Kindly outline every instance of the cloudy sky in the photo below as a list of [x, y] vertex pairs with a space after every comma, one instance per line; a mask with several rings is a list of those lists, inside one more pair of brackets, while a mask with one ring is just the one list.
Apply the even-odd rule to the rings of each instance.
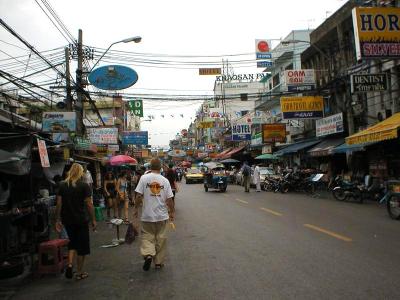
[[[83, 40], [85, 45], [101, 48], [106, 48], [113, 42], [129, 37], [139, 35], [143, 38], [140, 44], [131, 43], [115, 45], [112, 50], [126, 51], [140, 53], [137, 58], [124, 63], [137, 71], [140, 79], [134, 86], [125, 91], [131, 94], [170, 95], [197, 95], [193, 97], [201, 100], [201, 95], [211, 95], [215, 77], [198, 75], [199, 62], [219, 63], [225, 58], [231, 61], [254, 59], [255, 39], [279, 39], [285, 37], [292, 30], [314, 28], [346, 2], [339, 0], [282, 0], [278, 1], [256, 0], [239, 1], [233, 0], [204, 0], [200, 1], [166, 0], [141, 1], [125, 0], [70, 0], [66, 1], [46, 0], [75, 38], [79, 29], [83, 29]], [[67, 41], [57, 30], [39, 6], [47, 2], [40, 0], [0, 0], [1, 18], [19, 34], [40, 51], [57, 48], [67, 45]], [[174, 101], [162, 102], [152, 100], [144, 103], [145, 116], [154, 115], [153, 122], [142, 122], [142, 128], [150, 131], [151, 145], [167, 145], [169, 140], [183, 128], [187, 128], [200, 104], [199, 100], [182, 102]], [[8, 44], [9, 43], [25, 48], [22, 44], [0, 27], [0, 59], [8, 58], [8, 55], [28, 55], [28, 52]], [[251, 64], [231, 64], [235, 73], [256, 73], [262, 71]], [[141, 63], [144, 58], [152, 61], [163, 60], [169, 63]], [[108, 64], [107, 59], [98, 65]], [[182, 61], [191, 62], [183, 66]]]

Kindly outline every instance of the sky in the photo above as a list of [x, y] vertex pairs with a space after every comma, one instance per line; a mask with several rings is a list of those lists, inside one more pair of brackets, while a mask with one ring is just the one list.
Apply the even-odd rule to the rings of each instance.
[[[144, 105], [144, 120], [154, 116], [152, 122], [142, 121], [142, 129], [149, 131], [150, 139], [149, 143], [153, 146], [168, 145], [170, 140], [179, 132], [190, 125], [201, 102], [201, 95], [212, 95], [215, 77], [211, 76], [199, 76], [197, 68], [209, 66], [192, 63], [199, 62], [220, 63], [222, 59], [235, 60], [254, 59], [255, 39], [270, 39], [279, 40], [289, 34], [292, 30], [315, 28], [347, 1], [341, 0], [282, 0], [278, 1], [266, 0], [249, 0], [245, 1], [227, 0], [204, 0], [200, 1], [168, 0], [139, 1], [125, 0], [67, 0], [46, 0], [76, 39], [79, 29], [83, 29], [83, 44], [104, 49], [114, 42], [133, 36], [142, 36], [141, 43], [116, 44], [111, 50], [115, 50], [151, 54], [148, 58], [154, 60], [191, 61], [192, 65], [183, 67], [175, 63], [170, 65], [141, 64], [134, 60], [124, 64], [136, 70], [139, 76], [138, 82], [130, 88], [123, 91], [131, 94], [182, 95], [197, 95], [193, 101], [167, 101], [145, 100]], [[38, 50], [43, 51], [67, 45], [67, 41], [57, 30], [38, 5], [43, 5], [43, 0], [0, 0], [1, 18], [19, 34]], [[13, 55], [28, 55], [27, 51], [18, 48], [7, 43], [25, 47], [0, 26], [0, 59]], [[263, 69], [257, 69], [254, 62], [246, 65], [231, 63], [233, 70], [236, 74], [259, 73]], [[109, 61], [99, 61], [99, 66], [106, 65]], [[219, 67], [210, 63], [209, 67]], [[206, 58], [199, 56], [211, 56]], [[247, 54], [242, 56], [236, 54]]]

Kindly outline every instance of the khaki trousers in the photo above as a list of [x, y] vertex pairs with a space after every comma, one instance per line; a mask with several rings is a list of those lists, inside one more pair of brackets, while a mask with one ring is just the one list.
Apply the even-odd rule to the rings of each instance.
[[149, 255], [153, 257], [155, 264], [163, 264], [165, 259], [166, 253], [167, 229], [167, 221], [161, 221], [157, 222], [142, 222], [142, 226], [141, 233], [142, 234], [141, 241], [141, 245], [140, 249], [141, 255], [145, 257]]

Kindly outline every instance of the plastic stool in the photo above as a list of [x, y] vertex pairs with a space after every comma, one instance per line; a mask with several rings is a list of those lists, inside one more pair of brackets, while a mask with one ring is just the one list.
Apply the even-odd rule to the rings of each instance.
[[103, 221], [104, 219], [103, 210], [102, 212], [102, 207], [95, 207], [95, 217], [96, 221]]
[[54, 274], [61, 273], [65, 266], [65, 259], [62, 248], [67, 246], [70, 240], [64, 239], [56, 239], [50, 241], [44, 242], [39, 245], [39, 258], [38, 273], [39, 275], [48, 274]]

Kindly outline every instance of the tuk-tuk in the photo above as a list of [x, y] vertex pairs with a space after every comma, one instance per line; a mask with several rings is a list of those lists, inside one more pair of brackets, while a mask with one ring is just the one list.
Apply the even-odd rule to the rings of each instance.
[[216, 166], [209, 167], [205, 175], [204, 180], [204, 188], [206, 193], [210, 189], [215, 189], [224, 192], [226, 191], [228, 182], [228, 177], [225, 172], [225, 167], [222, 165], [214, 165]]

